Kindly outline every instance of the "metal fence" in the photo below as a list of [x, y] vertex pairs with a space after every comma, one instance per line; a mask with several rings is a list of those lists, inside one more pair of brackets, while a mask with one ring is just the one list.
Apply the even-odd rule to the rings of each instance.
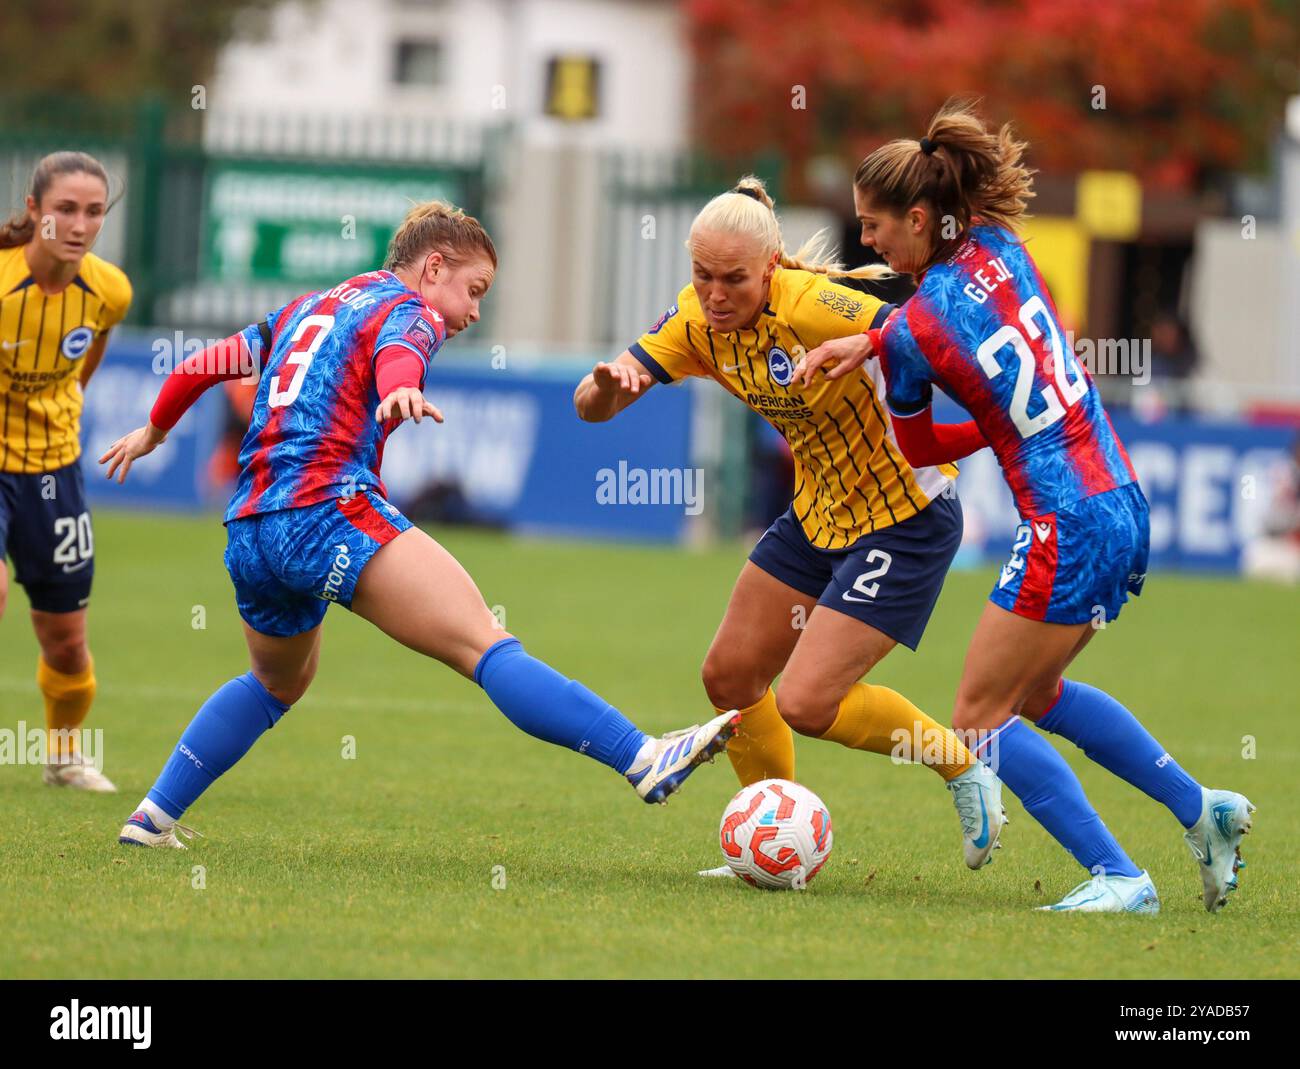
[[[0, 208], [19, 209], [34, 164], [46, 152], [71, 148], [89, 151], [104, 162], [121, 200], [110, 213], [96, 251], [126, 269], [135, 292], [129, 323], [220, 338], [302, 293], [382, 263], [388, 237], [410, 203], [436, 196], [453, 201], [491, 225], [509, 196], [513, 129], [399, 115], [307, 115], [273, 111], [250, 113], [169, 107], [156, 99], [116, 102], [65, 97], [0, 95]], [[660, 316], [685, 278], [683, 243], [697, 208], [748, 170], [760, 174], [779, 200], [783, 168], [775, 158], [724, 163], [691, 153], [599, 150], [591, 161], [596, 169], [593, 239], [595, 271], [572, 278], [572, 285], [591, 286], [590, 323], [571, 323], [574, 337], [625, 343]], [[722, 533], [735, 533], [742, 520], [750, 434], [746, 412], [716, 391], [705, 391], [695, 416], [696, 463], [706, 467], [722, 507], [713, 518]], [[500, 302], [487, 302], [478, 338], [491, 338]], [[654, 240], [642, 239], [648, 225]]]
[[601, 305], [607, 312], [602, 334], [611, 341], [633, 337], [660, 317], [683, 282], [684, 246], [693, 217], [710, 198], [731, 187], [743, 173], [754, 173], [763, 178], [774, 198], [779, 200], [784, 167], [774, 156], [743, 162], [723, 162], [691, 153], [612, 151], [603, 154], [601, 183], [604, 191], [604, 235], [602, 280], [606, 290]]

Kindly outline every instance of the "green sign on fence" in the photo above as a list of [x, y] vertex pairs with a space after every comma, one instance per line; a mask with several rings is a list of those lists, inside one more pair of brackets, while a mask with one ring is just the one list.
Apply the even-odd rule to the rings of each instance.
[[206, 182], [203, 261], [205, 274], [212, 280], [322, 284], [381, 265], [391, 234], [413, 203], [439, 198], [468, 207], [465, 175], [452, 171], [381, 170], [254, 161], [213, 161]]

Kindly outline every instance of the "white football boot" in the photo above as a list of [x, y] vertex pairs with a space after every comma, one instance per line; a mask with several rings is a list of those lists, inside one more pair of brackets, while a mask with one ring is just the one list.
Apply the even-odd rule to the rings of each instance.
[[65, 757], [52, 759], [44, 765], [42, 776], [44, 784], [100, 793], [114, 793], [118, 790], [111, 781], [79, 752], [73, 752]]
[[697, 876], [708, 878], [737, 878], [735, 873], [729, 865], [724, 865], [714, 868], [697, 871]]
[[1252, 815], [1257, 809], [1245, 796], [1233, 792], [1202, 788], [1202, 814], [1194, 826], [1184, 834], [1184, 840], [1198, 862], [1203, 883], [1203, 901], [1207, 912], [1217, 912], [1226, 904], [1229, 893], [1236, 890], [1238, 885], [1237, 870], [1245, 865], [1239, 850], [1241, 840], [1252, 828]]
[[128, 820], [119, 834], [118, 843], [146, 847], [159, 847], [179, 849], [188, 849], [177, 837], [176, 832], [180, 832], [186, 839], [192, 840], [196, 835], [202, 838], [202, 834], [177, 822], [164, 829], [160, 829], [148, 814], [138, 809]]
[[1079, 885], [1056, 905], [1036, 907], [1041, 911], [1062, 912], [1067, 911], [1157, 914], [1160, 909], [1158, 895], [1148, 873], [1144, 871], [1135, 877], [1100, 875]]
[[646, 803], [664, 803], [682, 784], [700, 763], [710, 760], [724, 748], [740, 723], [740, 714], [733, 710], [716, 717], [703, 725], [669, 733], [657, 739], [652, 739], [646, 756], [640, 757], [626, 773], [626, 777]]
[[947, 783], [962, 825], [964, 858], [967, 866], [974, 870], [992, 862], [992, 850], [1001, 847], [1000, 832], [1008, 821], [1002, 801], [1002, 783], [986, 765], [980, 762]]

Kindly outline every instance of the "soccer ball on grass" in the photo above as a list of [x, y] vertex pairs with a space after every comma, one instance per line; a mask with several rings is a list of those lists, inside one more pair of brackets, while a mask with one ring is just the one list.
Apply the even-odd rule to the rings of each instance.
[[831, 815], [823, 802], [807, 788], [787, 780], [769, 779], [742, 788], [731, 800], [723, 814], [719, 830], [722, 851], [727, 864], [737, 876], [752, 886], [776, 890], [803, 889], [827, 861], [832, 849]]

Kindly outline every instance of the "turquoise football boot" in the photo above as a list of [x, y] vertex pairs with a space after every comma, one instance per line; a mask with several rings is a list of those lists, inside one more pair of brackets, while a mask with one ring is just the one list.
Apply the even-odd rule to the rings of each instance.
[[1071, 911], [1157, 914], [1160, 908], [1158, 896], [1148, 873], [1144, 871], [1135, 877], [1100, 875], [1079, 885], [1056, 905], [1037, 907], [1041, 911], [1061, 912]]
[[1238, 885], [1237, 871], [1246, 864], [1241, 858], [1239, 849], [1242, 838], [1252, 829], [1252, 815], [1257, 809], [1245, 796], [1231, 791], [1203, 789], [1202, 811], [1197, 823], [1184, 834], [1184, 839], [1199, 864], [1203, 885], [1203, 900], [1207, 912], [1217, 912], [1226, 904], [1229, 893], [1236, 890]]

